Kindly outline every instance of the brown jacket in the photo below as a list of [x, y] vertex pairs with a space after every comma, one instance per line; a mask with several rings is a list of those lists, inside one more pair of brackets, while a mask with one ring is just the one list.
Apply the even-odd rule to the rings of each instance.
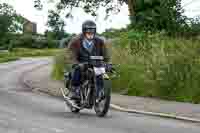
[[73, 64], [80, 63], [84, 58], [85, 57], [89, 56], [90, 54], [99, 56], [103, 56], [105, 62], [109, 62], [110, 58], [109, 54], [108, 53], [108, 48], [106, 46], [105, 42], [101, 39], [99, 37], [95, 37], [94, 41], [94, 45], [93, 52], [89, 54], [89, 53], [85, 52], [87, 51], [83, 49], [85, 48], [83, 47], [81, 41], [82, 43], [83, 36], [81, 35], [79, 35], [75, 37], [71, 39], [71, 40], [68, 45], [68, 48], [66, 48], [66, 62], [69, 64]]

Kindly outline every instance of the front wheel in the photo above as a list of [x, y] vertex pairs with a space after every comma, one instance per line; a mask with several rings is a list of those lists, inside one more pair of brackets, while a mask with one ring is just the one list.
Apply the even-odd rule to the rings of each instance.
[[104, 85], [102, 90], [103, 92], [103, 96], [100, 101], [97, 101], [97, 98], [95, 101], [94, 109], [97, 115], [97, 116], [102, 117], [104, 117], [107, 113], [110, 107], [111, 95], [111, 81], [109, 80], [104, 80]]

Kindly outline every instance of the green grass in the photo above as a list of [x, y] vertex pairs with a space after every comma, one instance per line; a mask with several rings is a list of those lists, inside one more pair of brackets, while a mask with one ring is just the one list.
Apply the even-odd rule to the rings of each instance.
[[57, 54], [54, 58], [53, 69], [52, 74], [51, 74], [53, 79], [60, 80], [64, 79], [63, 78], [64, 72], [64, 65], [65, 67], [64, 60], [64, 53], [65, 55], [64, 51], [61, 51], [61, 52]]
[[53, 56], [60, 52], [62, 50], [58, 49], [32, 49], [22, 48], [18, 48], [16, 49], [15, 49], [11, 52], [15, 55], [21, 57], [34, 57], [49, 56]]
[[[116, 68], [121, 78], [113, 79], [112, 83], [114, 92], [121, 92], [126, 93], [126, 95], [134, 96], [153, 97], [170, 100], [180, 101], [183, 102], [200, 103], [200, 40], [189, 39], [179, 38], [172, 38], [159, 35], [161, 34], [148, 35], [137, 33], [124, 33], [113, 43], [112, 52], [112, 62], [115, 64], [120, 64], [120, 67]], [[65, 66], [64, 59], [64, 53], [59, 55], [55, 59], [54, 68], [52, 72], [52, 77], [59, 80], [62, 79]]]
[[20, 59], [18, 57], [10, 53], [6, 52], [1, 52], [0, 55], [0, 63], [2, 63], [10, 61], [14, 61]]
[[13, 61], [19, 59], [21, 57], [37, 57], [50, 56], [54, 56], [60, 52], [62, 51], [59, 49], [34, 49], [20, 48], [16, 48], [18, 49], [13, 49], [13, 51], [11, 52], [5, 53], [7, 52], [1, 53], [0, 54], [0, 63], [11, 61]]
[[[180, 38], [158, 37], [152, 39], [152, 38], [144, 42], [140, 41], [136, 42], [133, 38], [126, 38], [123, 36], [119, 42], [120, 45], [113, 47], [112, 58], [113, 56], [113, 62], [121, 65], [118, 69], [121, 78], [113, 80], [113, 91], [120, 92], [126, 90], [126, 94], [128, 95], [153, 97], [170, 100], [180, 101], [185, 102], [200, 103], [200, 41], [196, 40]], [[122, 42], [128, 42], [127, 47], [123, 47], [126, 45]]]
[[2, 63], [12, 61], [18, 60], [20, 58], [13, 56], [9, 57], [2, 57], [4, 58], [0, 57], [0, 63]]

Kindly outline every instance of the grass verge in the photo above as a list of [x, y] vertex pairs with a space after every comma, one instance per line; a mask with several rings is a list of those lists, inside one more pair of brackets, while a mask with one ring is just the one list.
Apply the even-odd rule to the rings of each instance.
[[1, 52], [0, 55], [0, 63], [11, 61], [13, 61], [19, 59], [21, 57], [37, 57], [50, 56], [54, 56], [63, 50], [57, 49], [34, 49], [20, 48], [16, 48], [18, 49], [13, 49], [12, 52]]

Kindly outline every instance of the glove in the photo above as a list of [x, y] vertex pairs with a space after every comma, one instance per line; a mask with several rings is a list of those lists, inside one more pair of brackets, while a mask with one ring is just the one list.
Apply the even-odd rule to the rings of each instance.
[[112, 71], [113, 67], [112, 68], [112, 64], [105, 64], [106, 71], [108, 71], [108, 72]]

